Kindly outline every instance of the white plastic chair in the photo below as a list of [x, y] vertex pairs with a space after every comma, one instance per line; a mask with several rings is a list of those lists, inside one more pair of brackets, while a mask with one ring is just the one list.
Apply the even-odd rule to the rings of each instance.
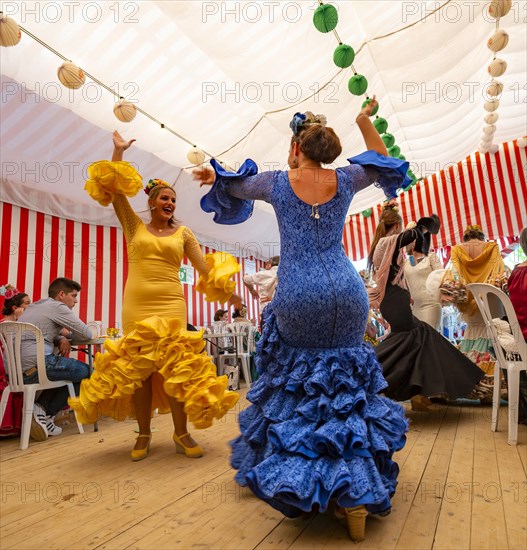
[[[28, 448], [31, 422], [33, 415], [33, 410], [37, 391], [67, 386], [70, 397], [75, 397], [75, 393], [73, 383], [69, 381], [50, 381], [47, 377], [45, 365], [44, 340], [42, 333], [39, 328], [32, 324], [20, 322], [2, 322], [0, 326], [0, 340], [5, 368], [9, 383], [3, 391], [0, 403], [0, 425], [3, 419], [7, 405], [8, 398], [11, 393], [23, 392], [23, 413], [20, 443], [20, 449], [24, 450]], [[39, 384], [25, 384], [23, 378], [21, 356], [21, 340], [24, 333], [33, 334], [36, 340], [36, 354]], [[76, 417], [79, 433], [84, 433], [83, 427]]]
[[231, 323], [227, 326], [227, 330], [232, 333], [236, 346], [236, 353], [225, 353], [219, 356], [218, 360], [219, 364], [218, 366], [222, 368], [226, 360], [233, 359], [237, 360], [241, 365], [242, 370], [245, 381], [248, 387], [251, 385], [252, 381], [250, 371], [250, 359], [251, 355], [246, 343], [250, 341], [250, 331], [255, 329], [250, 323]]
[[[525, 341], [512, 304], [508, 296], [501, 290], [489, 284], [473, 283], [466, 286], [473, 294], [482, 316], [496, 355], [496, 360], [494, 372], [494, 384], [492, 418], [491, 425], [492, 431], [497, 431], [500, 408], [500, 387], [501, 371], [507, 371], [508, 395], [508, 445], [517, 445], [519, 401], [519, 385], [520, 371], [527, 371], [527, 345]], [[518, 350], [519, 360], [512, 360], [506, 357], [502, 347], [499, 342], [498, 333], [492, 319], [492, 306], [489, 302], [489, 297], [499, 301], [505, 310], [514, 340]]]

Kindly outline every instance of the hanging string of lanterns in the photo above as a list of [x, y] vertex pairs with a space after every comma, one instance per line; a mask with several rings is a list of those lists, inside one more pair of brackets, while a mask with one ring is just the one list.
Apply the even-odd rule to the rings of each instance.
[[[172, 130], [141, 109], [137, 107], [135, 103], [131, 102], [120, 96], [108, 86], [88, 75], [96, 82], [104, 88], [119, 98], [113, 108], [113, 113], [118, 120], [124, 123], [130, 123], [136, 116], [139, 111], [161, 126], [192, 146], [187, 155], [188, 161], [194, 166], [200, 165], [204, 163], [206, 158], [206, 153], [183, 136]], [[70, 60], [66, 60], [61, 64], [57, 70], [57, 75], [61, 84], [67, 88], [75, 90], [80, 88], [85, 84], [87, 73]], [[5, 47], [9, 47], [16, 46], [21, 40], [22, 30], [16, 21], [12, 18], [0, 12], [0, 46]], [[24, 29], [26, 33], [60, 57], [65, 58], [43, 42]]]
[[[365, 76], [357, 72], [353, 64], [355, 60], [355, 50], [349, 45], [343, 43], [335, 29], [338, 23], [338, 12], [336, 7], [330, 4], [324, 4], [322, 0], [318, 0], [319, 4], [313, 15], [313, 23], [316, 29], [322, 33], [326, 33], [333, 32], [339, 44], [333, 54], [333, 61], [336, 66], [343, 69], [350, 68], [353, 70], [353, 75], [348, 82], [348, 89], [350, 93], [357, 96], [361, 96], [366, 94], [368, 86], [368, 82]], [[386, 119], [377, 115], [379, 108], [378, 104], [370, 115], [376, 117], [373, 121], [373, 125], [381, 136], [390, 156], [405, 160], [405, 156], [401, 153], [401, 149], [395, 142], [395, 138], [392, 133], [388, 133], [388, 123]], [[418, 180], [410, 169], [407, 173], [411, 179], [411, 183], [402, 191], [407, 191], [412, 187], [417, 184]], [[372, 208], [362, 211], [363, 217], [368, 217], [372, 215]], [[366, 95], [366, 98], [362, 104], [363, 108], [370, 103], [371, 99]]]
[[486, 100], [484, 104], [484, 108], [487, 113], [484, 118], [484, 125], [480, 143], [478, 149], [480, 153], [496, 153], [498, 150], [498, 145], [493, 142], [496, 129], [496, 123], [499, 117], [498, 110], [500, 103], [500, 99], [503, 89], [503, 83], [496, 79], [504, 74], [507, 68], [507, 62], [497, 57], [496, 54], [507, 46], [509, 39], [508, 33], [504, 30], [500, 28], [500, 19], [510, 12], [512, 5], [512, 0], [492, 0], [488, 7], [488, 15], [496, 20], [496, 29], [493, 35], [488, 39], [487, 44], [488, 49], [493, 53], [493, 58], [487, 69], [488, 73], [492, 78], [485, 88]]

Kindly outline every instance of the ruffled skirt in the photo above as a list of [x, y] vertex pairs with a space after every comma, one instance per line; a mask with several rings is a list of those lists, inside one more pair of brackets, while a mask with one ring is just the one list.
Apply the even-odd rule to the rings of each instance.
[[90, 378], [81, 382], [80, 397], [68, 401], [82, 423], [93, 423], [102, 415], [110, 416], [119, 421], [135, 416], [133, 398], [135, 391], [142, 386], [143, 381], [152, 376], [152, 410], [157, 409], [162, 414], [170, 411], [168, 395], [184, 403], [184, 411], [196, 428], [208, 428], [214, 419], [220, 419], [235, 405], [239, 398], [238, 394], [227, 390], [228, 381], [226, 376], [216, 376], [216, 369], [205, 349], [202, 333], [183, 330], [180, 320], [152, 316], [136, 324], [136, 328], [119, 340], [105, 340], [105, 353], [95, 355], [94, 371]]
[[386, 385], [372, 347], [365, 343], [346, 348], [296, 348], [283, 343], [278, 332], [274, 314], [270, 305], [265, 308], [264, 333], [258, 345], [256, 361], [260, 376], [246, 396], [253, 403], [240, 414], [240, 436], [232, 442], [231, 465], [238, 470], [235, 478], [238, 483], [251, 489], [255, 494], [288, 517], [293, 517], [312, 510], [325, 511], [331, 499], [335, 499], [339, 506], [350, 507], [365, 504], [371, 513], [387, 513], [397, 484], [398, 466], [392, 459], [393, 453], [404, 446], [407, 424], [402, 406], [378, 394]]

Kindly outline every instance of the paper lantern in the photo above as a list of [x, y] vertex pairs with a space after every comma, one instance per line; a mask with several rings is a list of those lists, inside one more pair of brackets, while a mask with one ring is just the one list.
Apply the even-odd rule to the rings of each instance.
[[0, 13], [0, 46], [5, 47], [15, 46], [20, 42], [21, 38], [21, 32], [19, 26], [15, 20], [10, 17]]
[[[379, 104], [377, 101], [377, 104], [372, 111], [370, 116], [375, 116], [377, 113], [379, 109]], [[361, 107], [363, 108], [370, 104], [371, 100], [372, 99], [368, 98], [363, 102]]]
[[493, 100], [486, 101], [484, 104], [484, 109], [489, 112], [493, 112], [497, 110], [500, 104], [499, 100], [497, 99], [491, 99]]
[[368, 84], [367, 79], [362, 75], [356, 74], [352, 77], [351, 77], [348, 83], [348, 88], [351, 94], [359, 96], [362, 95], [366, 92]]
[[187, 153], [187, 158], [190, 163], [194, 165], [198, 165], [203, 163], [205, 160], [205, 154], [202, 150], [195, 146], [193, 146], [191, 150]]
[[522, 137], [517, 140], [517, 146], [520, 148], [525, 148], [527, 145], [527, 139], [526, 137]]
[[333, 56], [333, 60], [336, 66], [341, 68], [345, 68], [350, 67], [353, 63], [355, 57], [355, 53], [352, 47], [348, 45], [344, 44], [340, 44], [335, 50]]
[[499, 58], [495, 58], [490, 64], [487, 69], [489, 74], [493, 77], [497, 77], [502, 76], [506, 72], [507, 66], [507, 62], [504, 60]]
[[395, 139], [393, 135], [389, 133], [386, 133], [381, 136], [381, 137], [386, 147], [388, 148], [394, 145], [395, 143]]
[[366, 218], [370, 217], [371, 216], [373, 212], [371, 208], [369, 208], [365, 210], [360, 213]]
[[494, 123], [498, 121], [499, 115], [496, 111], [492, 113], [485, 116], [484, 121], [487, 124], [496, 124]]
[[497, 153], [499, 149], [499, 146], [496, 144], [492, 144], [489, 148], [489, 152], [493, 154]]
[[480, 143], [478, 150], [480, 153], [484, 154], [488, 153], [489, 149], [489, 148], [488, 144]]
[[60, 81], [65, 87], [72, 89], [78, 89], [84, 84], [85, 80], [85, 76], [84, 72], [77, 66], [71, 62], [65, 62], [57, 69], [57, 74]]
[[396, 157], [402, 160], [406, 160], [406, 157], [402, 154], [400, 154]]
[[484, 142], [489, 144], [492, 143], [492, 142], [494, 138], [494, 134], [487, 134], [483, 133], [480, 138], [481, 142]]
[[373, 124], [379, 134], [383, 134], [387, 132], [388, 126], [387, 120], [381, 117], [377, 117], [373, 122]]
[[338, 23], [338, 14], [337, 9], [333, 6], [329, 4], [323, 4], [316, 9], [313, 18], [313, 23], [317, 30], [323, 33], [332, 32], [330, 31], [334, 30]]
[[488, 125], [483, 128], [483, 133], [487, 135], [491, 135], [495, 133], [496, 127], [496, 125]]
[[509, 39], [509, 35], [506, 31], [502, 29], [498, 29], [487, 41], [487, 46], [491, 51], [496, 52], [500, 51], [506, 47], [508, 43]]
[[128, 123], [132, 121], [135, 117], [137, 113], [137, 110], [134, 104], [129, 101], [125, 100], [121, 100], [114, 106], [113, 110], [114, 114], [119, 121]]
[[490, 3], [488, 13], [493, 18], [498, 19], [506, 15], [510, 10], [512, 6], [512, 0], [492, 0]]
[[487, 95], [493, 97], [501, 95], [501, 94], [503, 90], [503, 83], [499, 81], [495, 80], [493, 80], [487, 85], [486, 90]]
[[392, 157], [397, 157], [400, 153], [400, 148], [399, 146], [395, 144], [388, 148], [388, 154]]

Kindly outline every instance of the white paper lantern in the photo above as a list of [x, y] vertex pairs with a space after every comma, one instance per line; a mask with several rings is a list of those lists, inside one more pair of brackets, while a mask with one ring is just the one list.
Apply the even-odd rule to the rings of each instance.
[[527, 139], [526, 137], [522, 137], [517, 140], [517, 146], [520, 148], [525, 148], [527, 145]]
[[512, 0], [491, 0], [489, 7], [489, 15], [493, 18], [498, 19], [506, 15], [510, 10], [512, 6]]
[[190, 163], [194, 165], [198, 165], [202, 164], [205, 160], [205, 153], [199, 148], [195, 146], [193, 146], [191, 150], [187, 153], [187, 158]]
[[134, 104], [129, 101], [125, 100], [121, 100], [114, 106], [113, 110], [114, 114], [119, 121], [128, 123], [132, 121], [135, 117], [137, 113], [137, 110]]
[[499, 149], [499, 146], [496, 144], [492, 144], [489, 148], [489, 152], [493, 154], [497, 153]]
[[71, 62], [65, 62], [57, 69], [57, 74], [60, 81], [65, 87], [72, 89], [78, 89], [84, 84], [85, 80], [85, 75], [83, 71], [77, 66]]
[[492, 80], [486, 87], [486, 91], [487, 95], [493, 97], [500, 96], [503, 91], [503, 83], [499, 81], [495, 80]]
[[491, 99], [493, 100], [486, 101], [484, 104], [484, 109], [489, 112], [493, 112], [497, 110], [499, 106], [500, 103], [498, 99]]
[[489, 148], [488, 144], [481, 143], [479, 146], [478, 150], [481, 154], [485, 154], [489, 152]]
[[487, 134], [483, 133], [480, 138], [481, 142], [487, 143], [488, 144], [492, 143], [492, 142], [494, 138], [494, 134]]
[[494, 125], [488, 125], [483, 128], [483, 133], [487, 135], [493, 135], [496, 130], [496, 126]]
[[484, 121], [486, 124], [490, 124], [491, 125], [496, 123], [499, 117], [499, 115], [496, 111], [485, 116]]
[[506, 31], [502, 29], [498, 29], [487, 41], [487, 46], [491, 51], [496, 52], [500, 51], [506, 47], [508, 43], [509, 39], [509, 35]]
[[21, 32], [19, 26], [15, 20], [8, 16], [4, 14], [0, 14], [0, 46], [5, 47], [15, 46], [20, 42], [21, 38]]
[[507, 66], [507, 62], [504, 60], [499, 58], [495, 58], [489, 65], [487, 70], [489, 74], [493, 77], [497, 77], [502, 76], [506, 72]]

